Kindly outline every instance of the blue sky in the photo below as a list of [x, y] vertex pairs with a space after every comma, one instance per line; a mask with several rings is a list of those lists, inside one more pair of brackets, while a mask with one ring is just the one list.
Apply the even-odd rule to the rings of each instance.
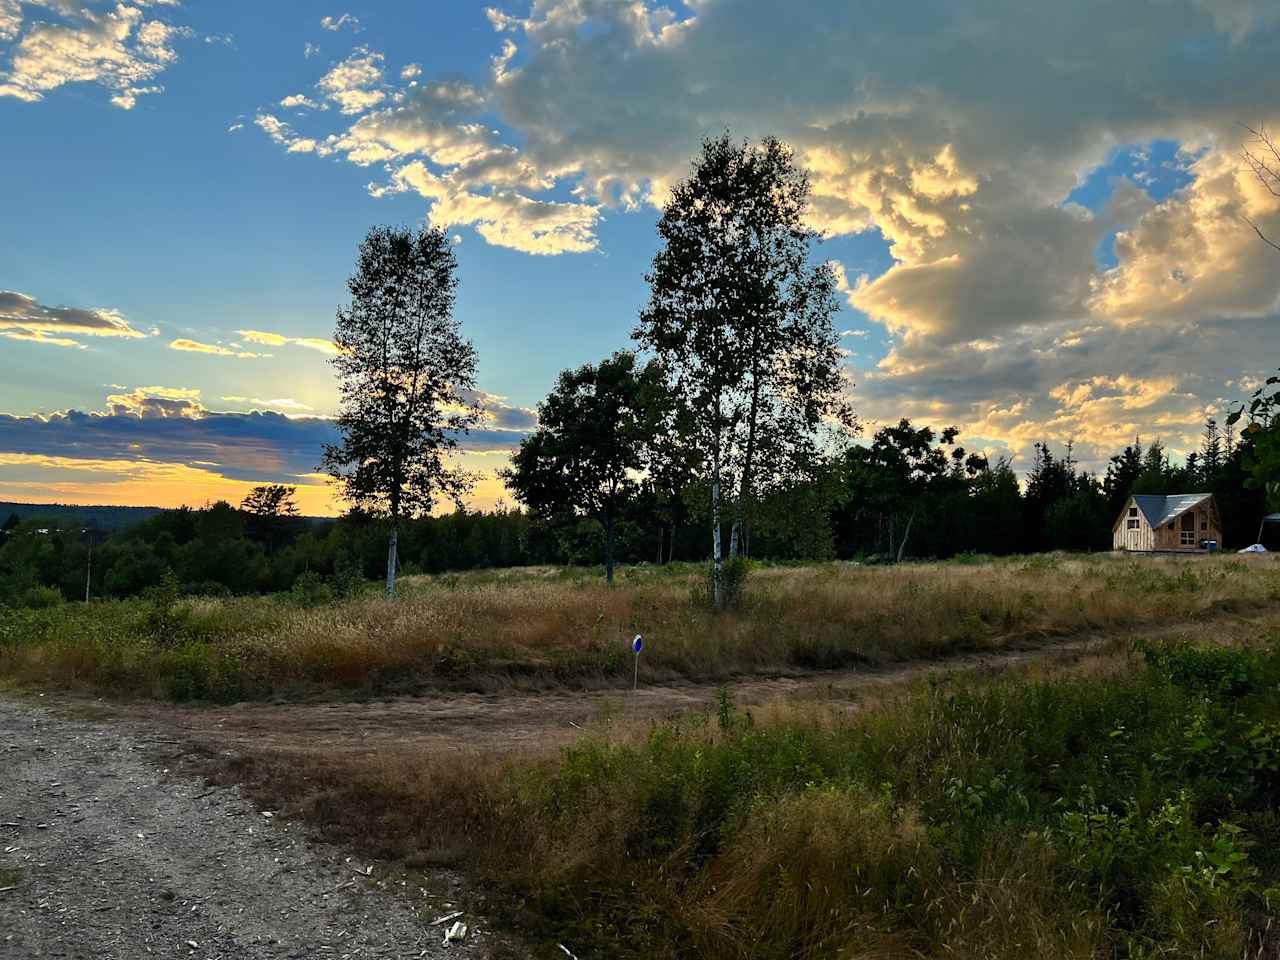
[[[1203, 420], [1273, 366], [1280, 271], [1240, 221], [1280, 222], [1275, 206], [1239, 168], [1240, 124], [1280, 121], [1280, 81], [1271, 67], [1280, 48], [1280, 14], [1261, 0], [1171, 0], [1163, 4], [935, 1], [909, 12], [872, 2], [727, 0], [669, 4], [576, 0], [340, 5], [207, 3], [0, 0], [0, 177], [8, 184], [0, 243], [0, 415], [0, 499], [169, 502], [238, 494], [253, 479], [302, 483], [310, 509], [331, 509], [306, 453], [337, 398], [324, 347], [361, 236], [373, 223], [438, 223], [459, 238], [459, 315], [480, 356], [480, 379], [495, 418], [466, 454], [489, 473], [518, 439], [558, 370], [623, 348], [642, 302], [661, 200], [708, 134], [781, 135], [814, 178], [813, 224], [829, 236], [818, 256], [839, 260], [847, 280], [842, 316], [853, 402], [869, 424], [904, 417], [960, 425], [969, 442], [1018, 461], [1035, 441], [1068, 442], [1095, 467], [1135, 433], [1189, 450]], [[68, 410], [101, 418], [78, 432]], [[502, 495], [494, 480], [477, 495], [482, 504]]]

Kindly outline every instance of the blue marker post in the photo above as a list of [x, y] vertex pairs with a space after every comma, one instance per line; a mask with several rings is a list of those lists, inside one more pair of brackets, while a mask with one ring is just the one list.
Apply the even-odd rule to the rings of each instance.
[[637, 633], [630, 644], [635, 655], [635, 670], [633, 678], [633, 691], [638, 689], [638, 672], [639, 656], [643, 646], [642, 636]]

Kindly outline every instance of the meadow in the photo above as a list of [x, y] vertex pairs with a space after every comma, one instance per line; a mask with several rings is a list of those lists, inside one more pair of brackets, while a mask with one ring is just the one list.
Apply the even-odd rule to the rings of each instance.
[[711, 708], [639, 727], [602, 720], [569, 747], [449, 752], [410, 749], [355, 753], [266, 751], [210, 761], [215, 777], [242, 785], [263, 805], [306, 820], [328, 837], [413, 870], [459, 869], [490, 895], [484, 907], [555, 957], [563, 942], [579, 957], [740, 958], [1027, 958], [1273, 957], [1280, 945], [1273, 922], [1280, 891], [1280, 619], [1272, 616], [1260, 641], [1256, 621], [1189, 637], [1132, 644], [1118, 639], [1065, 664], [943, 676], [869, 694], [854, 687], [742, 709], [726, 687]]
[[498, 690], [625, 686], [632, 680], [631, 636], [644, 635], [643, 673], [647, 682], [678, 680], [706, 682], [946, 656], [963, 651], [992, 650], [1093, 631], [1156, 627], [1220, 614], [1260, 609], [1280, 598], [1280, 566], [1263, 559], [1224, 557], [1166, 558], [1047, 554], [1003, 559], [979, 558], [885, 566], [834, 563], [806, 566], [756, 566], [738, 608], [717, 614], [705, 603], [706, 572], [686, 564], [627, 567], [611, 589], [594, 569], [549, 567], [404, 578], [400, 597], [390, 602], [371, 590], [336, 600], [329, 585], [305, 582], [292, 592], [263, 597], [181, 597], [171, 585], [128, 600], [55, 603], [41, 609], [0, 607], [0, 683], [126, 697], [227, 702], [250, 699], [381, 696], [439, 690]]
[[[1273, 921], [1280, 890], [1280, 566], [1268, 558], [1052, 555], [879, 566], [754, 567], [738, 608], [715, 615], [707, 609], [705, 571], [688, 566], [628, 568], [612, 589], [591, 571], [551, 568], [409, 578], [399, 600], [307, 594], [211, 599], [159, 592], [137, 600], [5, 610], [0, 616], [0, 677], [7, 686], [140, 700], [354, 700], [409, 692], [438, 702], [470, 690], [498, 699], [630, 686], [632, 664], [626, 640], [645, 634], [643, 682], [701, 685], [708, 707], [621, 724], [606, 712], [576, 735], [436, 747], [390, 741], [349, 750], [311, 741], [305, 732], [227, 751], [221, 722], [212, 729], [203, 768], [212, 779], [238, 783], [265, 807], [308, 822], [323, 836], [410, 871], [459, 870], [488, 897], [483, 909], [552, 957], [565, 942], [578, 956], [752, 958], [1274, 957], [1280, 949]], [[764, 675], [808, 678], [792, 695], [739, 704], [733, 684]], [[948, 668], [957, 653], [1041, 649], [1039, 660], [985, 670]], [[925, 662], [934, 670], [875, 685], [827, 669]], [[298, 705], [256, 706], [258, 723], [278, 709], [282, 728]], [[1053, 656], [1072, 637], [1078, 654]]]

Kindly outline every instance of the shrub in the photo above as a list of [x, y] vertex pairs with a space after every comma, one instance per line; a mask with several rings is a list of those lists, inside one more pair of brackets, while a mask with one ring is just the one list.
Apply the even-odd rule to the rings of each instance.
[[20, 596], [20, 605], [28, 609], [37, 610], [43, 610], [63, 605], [64, 599], [60, 591], [52, 587], [38, 585], [27, 588]]
[[145, 619], [146, 630], [153, 640], [161, 644], [173, 644], [179, 641], [179, 633], [186, 619], [184, 610], [179, 603], [179, 582], [172, 570], [167, 570], [157, 586], [149, 588], [143, 595], [147, 605]]
[[330, 602], [333, 598], [334, 592], [332, 587], [316, 572], [308, 570], [299, 575], [291, 587], [289, 596], [292, 601], [301, 606], [308, 607]]

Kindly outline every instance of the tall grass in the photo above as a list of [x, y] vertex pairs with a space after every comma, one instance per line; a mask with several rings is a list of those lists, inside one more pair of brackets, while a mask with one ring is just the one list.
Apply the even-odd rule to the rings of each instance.
[[555, 756], [441, 758], [407, 754], [338, 760], [294, 755], [243, 760], [232, 775], [345, 840], [411, 863], [456, 862], [523, 899], [522, 927], [576, 946], [579, 955], [679, 958], [960, 957], [1274, 957], [1280, 942], [1271, 926], [1280, 878], [1280, 653], [1204, 650], [1176, 644], [1096, 662], [1088, 675], [935, 682], [851, 715], [835, 702], [779, 706], [759, 716], [737, 710], [725, 695], [716, 711], [657, 725], [638, 736], [587, 739]]
[[133, 600], [30, 610], [0, 608], [0, 678], [11, 682], [142, 696], [223, 700], [299, 695], [322, 690], [382, 693], [410, 692], [429, 687], [485, 689], [622, 684], [631, 676], [627, 642], [637, 631], [646, 637], [642, 666], [649, 681], [682, 678], [713, 681], [743, 675], [838, 667], [988, 649], [1047, 635], [1174, 622], [1225, 611], [1255, 609], [1280, 600], [1280, 565], [1223, 558], [1133, 560], [1046, 555], [1028, 559], [874, 567], [841, 564], [753, 570], [742, 605], [717, 616], [699, 598], [703, 576], [699, 568], [634, 568], [612, 589], [595, 577], [547, 569], [408, 579], [404, 596], [394, 602], [368, 595], [345, 601], [313, 603], [298, 597]]

